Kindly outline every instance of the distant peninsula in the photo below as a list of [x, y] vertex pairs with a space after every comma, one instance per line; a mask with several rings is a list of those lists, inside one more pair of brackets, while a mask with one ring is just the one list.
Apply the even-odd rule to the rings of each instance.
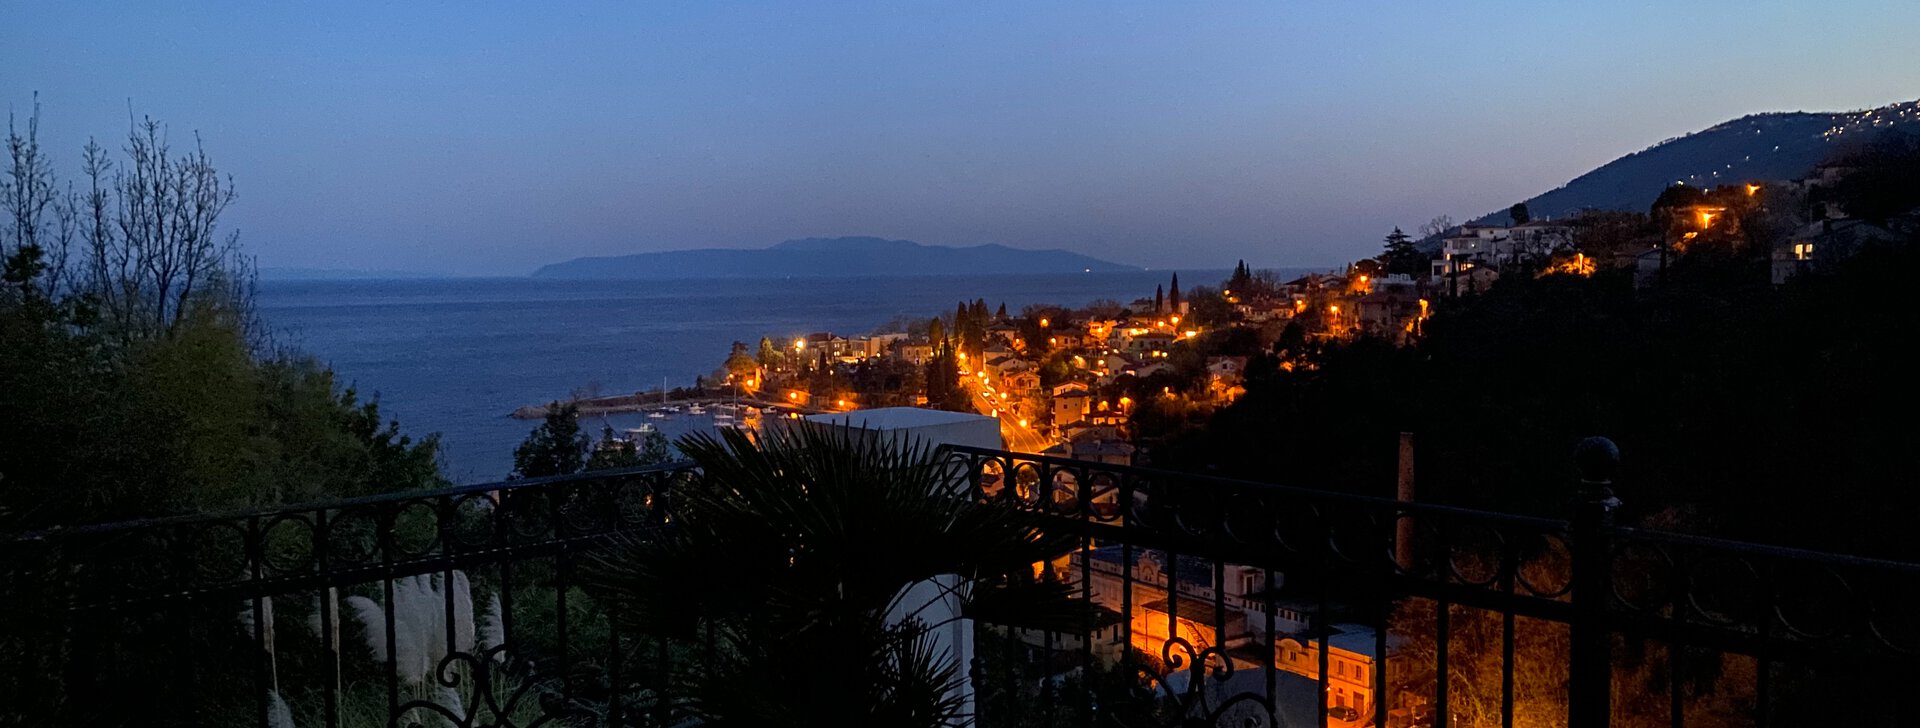
[[584, 257], [542, 267], [532, 275], [537, 278], [592, 279], [755, 278], [977, 274], [1001, 274], [1138, 271], [1139, 267], [1114, 263], [1063, 250], [1026, 250], [994, 244], [965, 247], [925, 245], [911, 241], [864, 237], [792, 239], [763, 249], [695, 249], [599, 257]]

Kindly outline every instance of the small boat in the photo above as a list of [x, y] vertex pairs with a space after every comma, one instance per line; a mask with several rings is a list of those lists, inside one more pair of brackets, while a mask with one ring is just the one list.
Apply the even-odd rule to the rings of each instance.
[[734, 423], [735, 419], [732, 415], [724, 414], [715, 414], [712, 418], [713, 423], [718, 426], [721, 425], [730, 425]]
[[651, 419], [665, 419], [669, 416], [665, 411], [652, 411], [647, 414], [647, 417]]
[[624, 430], [629, 439], [638, 439], [648, 434], [658, 432], [658, 428], [650, 423], [643, 423], [636, 427], [628, 428]]
[[694, 415], [701, 415], [706, 413], [706, 409], [699, 404], [693, 404], [688, 407], [687, 412]]

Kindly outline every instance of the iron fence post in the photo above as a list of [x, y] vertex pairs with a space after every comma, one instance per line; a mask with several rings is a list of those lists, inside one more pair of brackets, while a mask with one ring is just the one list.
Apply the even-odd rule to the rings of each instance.
[[1572, 593], [1573, 617], [1570, 624], [1570, 657], [1569, 728], [1605, 728], [1610, 724], [1612, 630], [1608, 619], [1609, 603], [1612, 596], [1611, 536], [1615, 511], [1620, 503], [1613, 495], [1611, 484], [1620, 456], [1617, 446], [1605, 437], [1590, 437], [1580, 442], [1574, 454], [1580, 480], [1569, 528], [1572, 569]]

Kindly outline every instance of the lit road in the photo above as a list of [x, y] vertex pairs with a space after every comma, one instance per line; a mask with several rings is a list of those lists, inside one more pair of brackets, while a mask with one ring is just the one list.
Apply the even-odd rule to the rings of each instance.
[[1021, 425], [1011, 413], [1002, 414], [997, 396], [991, 383], [977, 377], [965, 377], [962, 384], [969, 394], [969, 399], [980, 414], [996, 417], [999, 421], [1002, 437], [1010, 451], [1037, 454], [1054, 444], [1051, 440], [1043, 436], [1031, 427]]

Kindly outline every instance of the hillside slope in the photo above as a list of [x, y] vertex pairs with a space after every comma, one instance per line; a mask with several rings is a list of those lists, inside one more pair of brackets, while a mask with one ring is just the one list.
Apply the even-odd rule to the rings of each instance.
[[[1750, 115], [1659, 144], [1615, 160], [1578, 177], [1563, 186], [1524, 201], [1535, 218], [1564, 217], [1585, 208], [1644, 212], [1665, 187], [1677, 182], [1706, 187], [1744, 182], [1793, 180], [1804, 176], [1821, 161], [1850, 140], [1867, 138], [1877, 131], [1895, 128], [1920, 133], [1920, 100], [1858, 112], [1833, 113], [1791, 112]], [[1506, 209], [1487, 214], [1476, 221], [1506, 223]]]

